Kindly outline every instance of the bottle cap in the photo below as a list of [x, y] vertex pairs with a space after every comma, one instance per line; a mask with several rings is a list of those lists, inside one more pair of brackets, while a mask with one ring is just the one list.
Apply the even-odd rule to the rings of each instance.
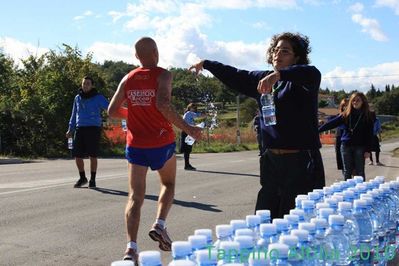
[[315, 201], [311, 200], [303, 200], [302, 203], [302, 208], [305, 209], [314, 209], [315, 207]]
[[341, 210], [348, 211], [352, 210], [352, 204], [349, 202], [339, 202], [338, 205], [338, 210]]
[[168, 266], [196, 266], [196, 263], [192, 261], [183, 259], [179, 260], [174, 260], [169, 263]]
[[316, 202], [319, 200], [320, 200], [320, 194], [317, 192], [309, 192], [308, 195], [309, 200], [312, 200]]
[[372, 206], [373, 199], [369, 195], [363, 194], [360, 197], [360, 199], [365, 201], [366, 203], [366, 207], [368, 208]]
[[300, 194], [296, 196], [295, 201], [295, 206], [300, 207], [301, 207], [301, 202], [304, 200], [308, 200], [308, 198], [309, 200], [308, 195], [302, 194]]
[[385, 181], [385, 176], [376, 176], [375, 179], [376, 180], [380, 182], [380, 183], [384, 183]]
[[291, 230], [290, 234], [293, 235], [297, 236], [299, 241], [301, 242], [308, 241], [309, 236], [309, 232], [307, 230], [301, 229], [295, 229]]
[[261, 223], [270, 223], [271, 214], [270, 210], [257, 210], [256, 213], [257, 216], [258, 214], [261, 218]]
[[367, 202], [365, 200], [359, 199], [355, 199], [353, 203], [354, 208], [355, 208], [359, 209], [357, 208], [366, 209], [367, 207]]
[[254, 234], [254, 233], [251, 229], [247, 228], [242, 228], [244, 229], [238, 229], [235, 231], [235, 235], [234, 235], [235, 237], [240, 236], [246, 235], [247, 236], [253, 236]]
[[291, 209], [289, 213], [290, 214], [294, 214], [299, 216], [301, 222], [304, 219], [305, 213], [302, 209]]
[[172, 250], [172, 256], [175, 257], [182, 257], [189, 256], [192, 252], [192, 247], [189, 241], [173, 241], [172, 244], [171, 248]]
[[260, 227], [260, 233], [261, 235], [265, 235], [268, 236], [277, 234], [277, 228], [275, 224], [261, 224]]
[[161, 255], [159, 251], [143, 251], [139, 253], [139, 260], [141, 264], [146, 265], [161, 265]]
[[202, 249], [206, 248], [207, 246], [207, 237], [203, 235], [192, 235], [188, 237], [188, 242], [190, 243], [193, 250]]
[[216, 225], [216, 234], [217, 238], [226, 237], [231, 236], [232, 234], [232, 226], [227, 224], [222, 224], [220, 225]]
[[328, 198], [324, 200], [324, 202], [329, 204], [331, 208], [336, 209], [338, 204], [338, 203], [337, 199], [333, 198]]
[[327, 220], [324, 218], [312, 218], [310, 221], [315, 224], [317, 230], [318, 229], [326, 229], [328, 225]]
[[295, 247], [296, 247], [299, 241], [298, 237], [294, 235], [283, 235], [279, 237], [279, 243], [285, 244], [289, 246], [290, 248]]
[[244, 235], [240, 235], [242, 236], [236, 236], [234, 239], [234, 241], [238, 242], [240, 247], [240, 249], [249, 249], [254, 247], [254, 238], [250, 236]]
[[276, 218], [274, 218], [272, 223], [275, 224], [278, 232], [284, 231], [288, 231], [289, 229], [289, 223], [286, 219]]
[[310, 222], [303, 222], [298, 224], [298, 229], [307, 230], [311, 235], [315, 234], [316, 230], [316, 225], [314, 223]]
[[285, 214], [283, 218], [289, 222], [289, 224], [296, 224], [296, 226], [299, 222], [299, 216], [294, 214]]
[[354, 198], [354, 192], [349, 190], [347, 190], [343, 192], [344, 200], [345, 201], [352, 201]]
[[363, 178], [362, 176], [354, 176], [353, 178], [356, 182], [357, 184], [362, 183], [364, 179]]
[[261, 222], [261, 217], [258, 215], [247, 215], [246, 218], [246, 222], [248, 227], [253, 227], [258, 226]]
[[330, 206], [328, 203], [322, 202], [320, 202], [316, 204], [316, 209], [327, 208], [331, 207]]
[[288, 256], [289, 249], [288, 245], [280, 243], [273, 243], [269, 245], [268, 250], [268, 256], [270, 259], [283, 258], [287, 258]]
[[335, 211], [331, 208], [321, 208], [320, 210], [319, 208], [318, 214], [319, 212], [319, 217], [321, 218], [325, 218], [327, 220], [329, 216], [333, 214], [334, 212]]
[[232, 220], [231, 219], [230, 224], [232, 227], [233, 232], [234, 232], [238, 229], [240, 229], [247, 228], [247, 224], [245, 220]]
[[334, 195], [331, 196], [331, 198], [336, 200], [338, 202], [336, 203], [343, 201], [344, 201], [344, 199], [343, 195], [337, 195], [335, 192]]
[[207, 238], [208, 243], [211, 242], [212, 242], [212, 230], [210, 229], [196, 229], [194, 232], [195, 235], [205, 235]]
[[239, 255], [240, 246], [239, 242], [235, 241], [222, 241], [221, 240], [219, 249], [223, 250], [225, 253], [226, 254], [234, 254], [235, 251], [237, 255], [238, 253]]
[[337, 214], [332, 214], [334, 215], [330, 215], [328, 219], [330, 226], [335, 225], [344, 225], [345, 220], [344, 216]]

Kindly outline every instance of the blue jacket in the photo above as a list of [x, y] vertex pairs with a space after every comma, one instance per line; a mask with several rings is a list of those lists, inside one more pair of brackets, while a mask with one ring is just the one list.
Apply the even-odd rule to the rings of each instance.
[[373, 134], [373, 122], [368, 120], [363, 117], [365, 116], [360, 116], [360, 112], [353, 111], [347, 121], [345, 121], [342, 115], [338, 115], [321, 126], [320, 125], [319, 131], [321, 132], [332, 129], [337, 127], [341, 127], [342, 131], [340, 140], [342, 144], [349, 146], [360, 146], [365, 147], [365, 151], [369, 151], [371, 150]]
[[73, 104], [72, 112], [69, 123], [69, 129], [67, 130], [74, 131], [78, 127], [83, 127], [94, 126], [101, 127], [102, 122], [101, 115], [101, 111], [108, 108], [109, 101], [101, 94], [94, 92], [88, 97], [80, 93], [76, 95]]
[[[321, 147], [318, 131], [318, 94], [321, 78], [321, 74], [316, 67], [307, 65], [294, 65], [280, 70], [280, 80], [278, 83], [279, 90], [274, 93], [274, 100], [276, 108], [276, 115], [277, 125], [265, 127], [263, 119], [260, 119], [261, 133], [264, 148], [295, 149], [309, 150], [310, 149], [317, 149]], [[260, 95], [257, 90], [258, 82], [264, 77], [273, 72], [271, 71], [252, 71], [242, 70], [214, 61], [205, 60], [203, 66], [226, 85], [230, 88], [255, 99], [261, 109], [260, 100]]]

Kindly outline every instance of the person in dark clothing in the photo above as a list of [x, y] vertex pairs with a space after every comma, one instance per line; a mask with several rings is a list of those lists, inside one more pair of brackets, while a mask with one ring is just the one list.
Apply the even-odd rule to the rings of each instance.
[[[189, 145], [190, 144], [186, 143], [186, 137], [189, 135], [184, 131], [182, 131], [181, 134], [180, 146], [180, 150], [184, 155], [184, 160], [185, 164], [184, 169], [187, 170], [195, 171], [197, 169], [190, 164], [190, 153], [192, 152], [192, 148], [193, 144]], [[197, 111], [197, 106], [195, 103], [191, 103], [187, 105], [185, 112], [183, 116], [184, 121], [190, 125], [194, 126], [195, 124], [195, 119], [199, 117], [200, 115]]]
[[366, 179], [365, 172], [365, 158], [369, 158], [371, 148], [373, 132], [373, 122], [367, 99], [363, 93], [355, 92], [350, 97], [346, 110], [340, 115], [329, 121], [318, 129], [321, 132], [343, 125], [343, 129], [341, 137], [341, 150], [343, 165], [344, 176], [345, 180], [351, 178], [352, 174], [362, 176], [364, 180]]
[[[343, 126], [339, 126], [336, 130], [335, 141], [335, 149], [336, 157], [337, 169], [339, 170], [343, 170], [343, 166], [342, 157], [340, 149], [341, 145], [341, 135], [342, 137]], [[338, 115], [342, 114], [346, 108], [347, 104], [348, 104], [348, 100], [345, 98], [346, 99], [342, 99], [339, 106], [339, 113]]]
[[85, 174], [84, 162], [83, 158], [89, 155], [90, 161], [90, 170], [91, 174], [89, 184], [89, 188], [96, 188], [96, 176], [98, 160], [97, 159], [101, 134], [101, 126], [102, 122], [101, 115], [102, 110], [107, 110], [109, 102], [103, 95], [99, 93], [93, 88], [94, 82], [91, 77], [85, 76], [82, 81], [82, 86], [78, 93], [75, 97], [74, 101], [68, 129], [66, 133], [67, 138], [74, 136], [72, 154], [75, 158], [75, 162], [79, 172], [79, 180], [73, 185], [76, 189], [86, 184], [88, 181]]
[[379, 157], [380, 153], [381, 129], [381, 123], [377, 116], [376, 116], [375, 112], [372, 112], [372, 116], [374, 121], [373, 126], [373, 136], [372, 145], [370, 153], [370, 160], [369, 165], [373, 165], [374, 162], [373, 161], [372, 152], [375, 152], [376, 161], [376, 165], [379, 166], [384, 166], [384, 164], [380, 162]]
[[310, 49], [308, 36], [286, 32], [274, 35], [267, 51], [267, 62], [273, 65], [274, 70], [268, 71], [252, 71], [242, 70], [215, 61], [203, 60], [191, 66], [190, 70], [195, 70], [197, 74], [204, 68], [209, 71], [229, 88], [257, 100], [259, 108], [261, 111], [260, 94], [273, 94], [277, 125], [265, 126], [263, 119], [260, 119], [260, 123], [262, 139], [262, 155], [260, 159], [260, 180], [261, 188], [258, 194], [255, 210], [270, 209], [272, 218], [281, 217], [295, 207], [295, 197], [299, 194], [307, 193], [316, 188], [322, 188], [325, 184], [324, 169], [320, 152], [321, 145], [318, 132], [318, 94], [321, 78], [321, 72], [315, 67], [310, 65], [308, 56]]

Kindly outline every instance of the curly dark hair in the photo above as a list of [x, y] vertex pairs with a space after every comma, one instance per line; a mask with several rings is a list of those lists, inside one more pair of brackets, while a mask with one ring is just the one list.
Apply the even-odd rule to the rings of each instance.
[[311, 51], [311, 48], [309, 44], [309, 38], [306, 36], [299, 33], [284, 32], [284, 33], [274, 35], [271, 40], [271, 42], [266, 55], [268, 64], [272, 64], [273, 52], [275, 48], [280, 40], [285, 40], [289, 41], [293, 49], [295, 56], [300, 57], [296, 64], [309, 64], [310, 62], [308, 55]]

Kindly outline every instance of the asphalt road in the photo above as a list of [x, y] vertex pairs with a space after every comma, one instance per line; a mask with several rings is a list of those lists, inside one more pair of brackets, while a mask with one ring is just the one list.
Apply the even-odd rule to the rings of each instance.
[[[48, 160], [16, 164], [0, 164], [0, 265], [110, 265], [112, 261], [121, 259], [125, 248], [124, 208], [127, 198], [127, 168], [125, 159], [100, 159], [96, 190], [71, 188], [78, 177], [73, 160]], [[198, 168], [197, 172], [183, 171], [183, 159], [178, 155], [177, 185], [174, 205], [167, 220], [168, 230], [174, 240], [185, 240], [197, 228], [209, 228], [214, 229], [217, 224], [227, 223], [232, 219], [244, 219], [245, 215], [253, 213], [257, 192], [259, 188], [259, 158], [256, 151], [215, 154], [192, 154], [192, 164]], [[157, 172], [148, 172], [146, 198], [142, 211], [138, 242], [140, 250], [158, 250], [157, 244], [148, 237], [148, 231], [155, 218], [157, 197], [159, 188]], [[391, 157], [390, 151], [399, 146], [399, 142], [383, 143], [381, 160], [386, 166], [365, 166], [368, 178], [378, 175], [384, 175], [389, 180], [399, 176], [399, 158]], [[327, 146], [322, 149], [328, 186], [336, 180], [342, 180], [340, 171], [336, 170], [334, 147]], [[170, 253], [162, 252], [163, 265], [167, 265], [171, 258]]]

